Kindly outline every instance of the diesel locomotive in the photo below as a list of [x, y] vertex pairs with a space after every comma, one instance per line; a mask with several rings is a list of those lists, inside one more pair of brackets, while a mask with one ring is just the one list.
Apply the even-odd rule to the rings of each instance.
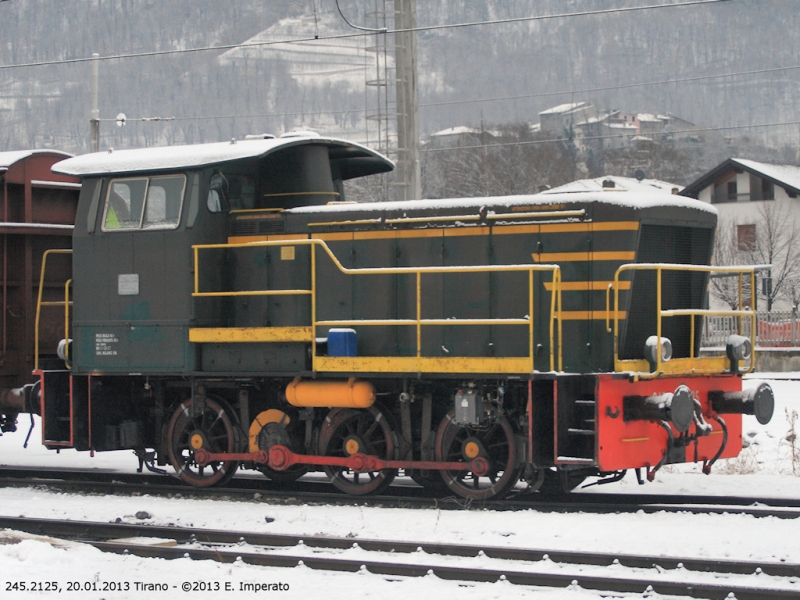
[[[717, 215], [713, 206], [668, 194], [641, 196], [618, 190], [505, 197], [360, 203], [346, 200], [344, 181], [391, 171], [389, 159], [359, 144], [305, 133], [211, 144], [94, 153], [58, 162], [52, 171], [82, 180], [71, 250], [53, 249], [43, 257], [42, 282], [72, 269], [60, 300], [40, 301], [36, 320], [54, 312], [65, 326], [59, 347], [37, 347], [36, 382], [16, 390], [17, 411], [41, 414], [44, 446], [92, 451], [132, 449], [151, 470], [170, 464], [182, 480], [196, 487], [223, 484], [240, 468], [257, 469], [276, 481], [291, 481], [312, 470], [323, 470], [338, 489], [354, 495], [383, 491], [400, 470], [422, 485], [475, 500], [503, 497], [522, 479], [534, 490], [551, 481], [568, 489], [589, 475], [613, 482], [633, 468], [642, 481], [667, 463], [702, 462], [706, 473], [717, 459], [737, 456], [742, 447], [742, 414], [754, 414], [762, 424], [771, 418], [774, 400], [769, 385], [742, 392], [741, 375], [753, 367], [753, 338], [731, 335], [724, 356], [699, 355], [703, 317], [712, 313], [735, 317], [740, 332], [755, 332], [754, 269], [710, 266]], [[707, 290], [710, 277], [730, 277], [743, 298], [738, 310], [710, 311]]]

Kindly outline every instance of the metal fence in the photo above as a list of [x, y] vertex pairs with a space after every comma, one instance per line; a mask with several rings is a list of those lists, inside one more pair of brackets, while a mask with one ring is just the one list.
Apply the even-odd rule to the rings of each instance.
[[[797, 312], [787, 311], [759, 311], [756, 338], [757, 345], [763, 347], [792, 347], [800, 345], [800, 322]], [[738, 331], [739, 323], [736, 317], [713, 317], [709, 316], [704, 318], [704, 325], [701, 346], [705, 347], [724, 346], [728, 337], [733, 334], [750, 337], [751, 333], [750, 319], [742, 319], [743, 331]]]

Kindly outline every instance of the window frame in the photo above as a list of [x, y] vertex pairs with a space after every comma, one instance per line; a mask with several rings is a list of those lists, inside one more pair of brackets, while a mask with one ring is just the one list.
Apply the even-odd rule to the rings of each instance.
[[756, 224], [748, 223], [736, 224], [737, 232], [737, 251], [742, 252], [752, 252], [757, 250], [758, 246], [757, 229]]
[[[105, 233], [123, 232], [168, 231], [174, 230], [180, 227], [185, 201], [187, 186], [187, 177], [185, 173], [166, 173], [168, 174], [128, 176], [109, 179], [107, 185], [101, 222], [101, 231]], [[115, 183], [135, 180], [146, 180], [138, 226], [134, 227], [107, 227], [106, 223], [110, 202], [110, 197]], [[180, 201], [176, 219], [174, 224], [163, 226], [145, 226], [149, 193], [152, 179], [180, 178], [182, 182], [181, 190], [179, 194]]]

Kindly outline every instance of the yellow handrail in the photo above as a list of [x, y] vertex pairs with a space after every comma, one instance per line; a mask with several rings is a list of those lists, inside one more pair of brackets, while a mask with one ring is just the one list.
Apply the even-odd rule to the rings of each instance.
[[35, 321], [34, 344], [34, 369], [38, 371], [39, 365], [39, 335], [41, 308], [47, 306], [64, 306], [65, 312], [65, 340], [69, 339], [68, 333], [69, 329], [69, 307], [72, 303], [69, 299], [69, 287], [72, 280], [68, 280], [65, 285], [65, 297], [64, 301], [50, 301], [44, 302], [42, 299], [47, 261], [48, 257], [52, 254], [72, 254], [72, 249], [50, 249], [43, 252], [40, 274]]
[[[416, 326], [416, 356], [421, 357], [422, 347], [422, 326], [482, 325], [528, 325], [530, 369], [533, 373], [534, 351], [534, 284], [534, 271], [550, 272], [552, 276], [552, 290], [549, 320], [550, 324], [550, 370], [563, 369], [561, 301], [561, 272], [559, 266], [547, 264], [431, 267], [376, 267], [355, 269], [344, 267], [325, 242], [319, 239], [302, 239], [289, 242], [283, 240], [228, 244], [193, 245], [194, 267], [194, 297], [302, 295], [311, 295], [311, 321], [312, 333], [319, 326]], [[316, 252], [311, 251], [311, 289], [292, 289], [216, 292], [200, 291], [199, 279], [200, 267], [199, 250], [270, 247], [286, 245], [320, 247], [341, 273], [349, 275], [414, 275], [416, 279], [416, 314], [414, 319], [358, 320], [317, 320]], [[422, 319], [422, 276], [428, 274], [467, 273], [486, 273], [491, 272], [529, 272], [529, 310], [526, 318], [484, 319]], [[316, 348], [312, 343], [312, 360], [316, 358]]]
[[[751, 318], [751, 345], [755, 350], [757, 323], [756, 298], [753, 293], [753, 307], [749, 310], [672, 309], [662, 310], [662, 275], [664, 271], [686, 271], [706, 273], [728, 273], [732, 276], [738, 276], [738, 286], [739, 306], [742, 305], [744, 276], [749, 274], [751, 287], [755, 291], [755, 268], [750, 266], [713, 266], [682, 264], [640, 263], [621, 265], [616, 272], [613, 284], [610, 284], [606, 292], [606, 310], [608, 316], [612, 310], [610, 304], [610, 291], [613, 286], [614, 293], [613, 323], [614, 345], [614, 371], [627, 371], [626, 366], [640, 361], [627, 361], [619, 359], [619, 324], [621, 311], [619, 309], [620, 276], [623, 272], [647, 270], [655, 271], [657, 276], [656, 289], [656, 315], [657, 319], [656, 334], [658, 341], [655, 367], [652, 372], [641, 372], [636, 375], [641, 378], [655, 378], [665, 373], [661, 359], [662, 319], [680, 316], [691, 316], [690, 336], [691, 335], [689, 359], [695, 359], [695, 346], [694, 342], [695, 328], [695, 316], [729, 316], [738, 318], [739, 331], [742, 332], [743, 318]], [[702, 370], [692, 366], [685, 371], [700, 375]], [[756, 362], [752, 357], [747, 372], [752, 371]], [[669, 374], [678, 374], [684, 371], [669, 370]], [[607, 331], [612, 331], [607, 320]]]

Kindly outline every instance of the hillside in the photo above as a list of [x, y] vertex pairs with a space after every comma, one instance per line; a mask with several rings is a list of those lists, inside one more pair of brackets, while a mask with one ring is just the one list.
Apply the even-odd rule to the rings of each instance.
[[[538, 120], [538, 112], [560, 103], [585, 100], [605, 108], [675, 114], [695, 123], [718, 127], [798, 120], [795, 97], [800, 78], [800, 68], [688, 82], [629, 87], [634, 84], [799, 65], [795, 52], [800, 42], [800, 17], [795, 0], [732, 0], [710, 5], [429, 31], [419, 35], [421, 126], [424, 134], [455, 125]], [[102, 123], [102, 147], [123, 147], [222, 140], [255, 132], [308, 128], [368, 141], [364, 104], [373, 101], [362, 82], [374, 76], [374, 53], [366, 51], [374, 36], [337, 40], [319, 40], [297, 45], [276, 45], [109, 60], [101, 62], [100, 117], [110, 119], [123, 111], [130, 119], [125, 129]], [[311, 1], [285, 0], [27, 0], [0, 3], [0, 30], [3, 51], [0, 66], [86, 58], [96, 51], [103, 57], [306, 37], [353, 33], [339, 18], [332, 0], [316, 0], [316, 25]], [[84, 63], [0, 69], [0, 150], [51, 146], [78, 153], [87, 151], [91, 65]], [[607, 9], [609, 0], [419, 0], [419, 26]], [[797, 125], [729, 131], [732, 136], [750, 135], [772, 146], [798, 143]], [[375, 0], [342, 0], [343, 10], [354, 23], [368, 24]], [[141, 117], [176, 117], [174, 122], [140, 122]], [[645, 5], [641, 0], [614, 0], [616, 7]], [[524, 95], [518, 99], [475, 102], [462, 101]]]

